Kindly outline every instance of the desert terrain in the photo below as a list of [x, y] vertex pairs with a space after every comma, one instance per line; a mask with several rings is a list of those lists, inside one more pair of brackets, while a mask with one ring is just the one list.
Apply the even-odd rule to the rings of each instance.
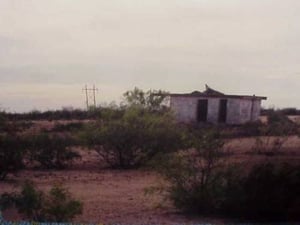
[[[18, 186], [27, 179], [33, 181], [42, 190], [49, 190], [54, 183], [61, 183], [68, 187], [72, 194], [85, 204], [83, 214], [77, 217], [73, 222], [92, 223], [102, 223], [109, 224], [113, 223], [132, 224], [149, 224], [202, 223], [207, 222], [221, 224], [229, 220], [225, 218], [219, 218], [199, 217], [184, 215], [173, 206], [172, 203], [166, 200], [163, 193], [159, 193], [147, 194], [146, 189], [164, 183], [163, 179], [157, 174], [149, 169], [129, 170], [117, 170], [107, 169], [95, 151], [82, 148], [76, 148], [76, 151], [80, 154], [82, 158], [73, 162], [71, 166], [64, 170], [40, 170], [34, 169], [21, 171], [14, 175], [10, 174], [7, 180], [0, 182], [0, 194], [19, 190]], [[226, 141], [225, 149], [232, 155], [233, 160], [242, 163], [246, 166], [250, 163], [268, 159], [284, 161], [291, 163], [300, 163], [300, 139], [296, 136], [291, 136], [284, 144], [281, 151], [277, 154], [273, 156], [268, 156], [261, 154], [256, 154], [251, 151], [255, 143], [256, 138], [235, 138]], [[35, 122], [33, 127], [30, 127], [31, 131], [38, 131], [41, 129], [51, 129], [58, 122], [41, 121], [43, 122]], [[19, 220], [24, 218], [13, 209], [2, 212], [5, 220]], [[62, 121], [63, 125], [68, 122]]]

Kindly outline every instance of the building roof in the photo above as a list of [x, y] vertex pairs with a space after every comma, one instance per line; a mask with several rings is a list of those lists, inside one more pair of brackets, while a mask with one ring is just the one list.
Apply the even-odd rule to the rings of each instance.
[[228, 95], [221, 92], [215, 90], [211, 88], [207, 85], [205, 85], [206, 90], [202, 92], [198, 91], [194, 91], [190, 93], [180, 93], [182, 94], [173, 93], [169, 94], [169, 96], [174, 97], [199, 97], [214, 98], [218, 97], [219, 98], [236, 98], [245, 99], [249, 99], [254, 100], [252, 99], [266, 100], [267, 98], [267, 97], [251, 95]]

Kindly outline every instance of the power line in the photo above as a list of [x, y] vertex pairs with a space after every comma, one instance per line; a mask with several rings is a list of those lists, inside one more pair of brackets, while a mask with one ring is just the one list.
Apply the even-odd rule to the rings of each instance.
[[[88, 88], [88, 87], [86, 84], [85, 87], [84, 86], [83, 90], [85, 93], [86, 100], [86, 104], [87, 110], [88, 110], [90, 106], [93, 106], [96, 107], [96, 92], [98, 92], [98, 88], [94, 87], [96, 86], [94, 84], [92, 88]], [[91, 98], [89, 94], [90, 93], [92, 92], [92, 101], [90, 101], [90, 97]], [[90, 104], [90, 102], [93, 102], [93, 105], [91, 105]]]

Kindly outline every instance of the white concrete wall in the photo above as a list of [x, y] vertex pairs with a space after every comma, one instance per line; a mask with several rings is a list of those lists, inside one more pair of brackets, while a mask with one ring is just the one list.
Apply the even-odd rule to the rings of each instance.
[[227, 116], [226, 123], [229, 124], [239, 124], [240, 122], [240, 99], [236, 99], [230, 98], [232, 99], [228, 99], [227, 104]]
[[[217, 124], [218, 121], [220, 102], [221, 99], [226, 99], [226, 98], [212, 98], [190, 97], [172, 96], [170, 100], [170, 107], [174, 112], [177, 120], [181, 122], [188, 123], [197, 123], [197, 105], [199, 99], [208, 99], [208, 109], [207, 122]], [[242, 99], [234, 98], [227, 98], [227, 117], [226, 122], [228, 124], [241, 124], [245, 123], [249, 121], [254, 121], [259, 119], [260, 111], [261, 100]]]
[[207, 122], [211, 123], [216, 124], [218, 123], [219, 107], [220, 103], [220, 99], [218, 98], [208, 98], [208, 109]]
[[251, 100], [240, 100], [240, 118], [239, 123], [245, 123], [249, 121], [251, 121], [252, 115], [252, 109], [253, 105], [252, 107], [253, 101]]
[[261, 110], [261, 100], [256, 100], [252, 102], [254, 103], [253, 106], [252, 121], [258, 121], [260, 116]]
[[176, 118], [179, 122], [190, 123], [197, 122], [197, 103], [198, 98], [186, 97], [171, 97], [170, 102], [170, 106], [174, 113]]
[[241, 99], [228, 99], [227, 112], [227, 123], [230, 124], [243, 124], [250, 121], [256, 121], [259, 119], [260, 113], [261, 104], [261, 100]]

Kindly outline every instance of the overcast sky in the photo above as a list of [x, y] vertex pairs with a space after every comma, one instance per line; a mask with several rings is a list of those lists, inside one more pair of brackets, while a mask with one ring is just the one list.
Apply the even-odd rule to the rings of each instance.
[[287, 107], [300, 107], [300, 0], [141, 0], [0, 0], [0, 108], [10, 111], [28, 111], [34, 109], [42, 110], [59, 108], [63, 106], [84, 107], [84, 99], [83, 86], [95, 84], [99, 89], [97, 96], [97, 102], [119, 101], [123, 92], [136, 86], [144, 89], [161, 89], [178, 93], [204, 89], [206, 83], [213, 88], [229, 94], [253, 94], [267, 96], [268, 100], [264, 102], [264, 106]]

